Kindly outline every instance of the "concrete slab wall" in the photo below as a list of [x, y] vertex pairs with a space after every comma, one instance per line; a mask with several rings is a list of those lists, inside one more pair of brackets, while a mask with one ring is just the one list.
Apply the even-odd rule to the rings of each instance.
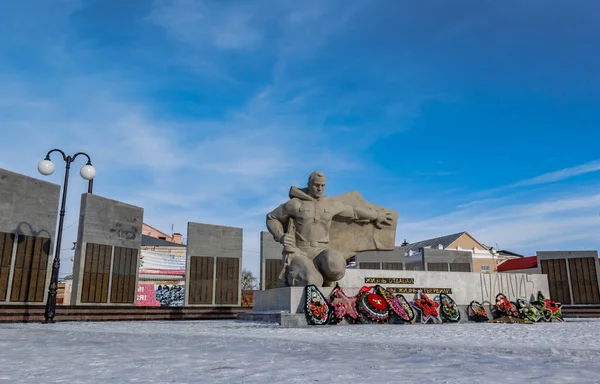
[[21, 234], [29, 236], [40, 236], [52, 239], [54, 244], [58, 215], [61, 186], [16, 173], [0, 168], [0, 232]]
[[[131, 248], [137, 250], [136, 280], [135, 285], [137, 290], [138, 271], [139, 269], [143, 219], [143, 208], [135, 206], [89, 193], [84, 193], [81, 198], [80, 217], [77, 244], [74, 257], [73, 276], [73, 283], [71, 305], [81, 305], [81, 301], [85, 256], [87, 244], [100, 244], [112, 247], [111, 272], [113, 268], [114, 254], [115, 247]], [[95, 303], [95, 305], [119, 305], [110, 302], [110, 291], [108, 303]], [[121, 303], [120, 305], [135, 305], [135, 297], [131, 303]], [[108, 286], [111, 287], [111, 281]]]
[[274, 240], [272, 235], [267, 231], [261, 231], [260, 236], [260, 285], [259, 289], [265, 289], [266, 263], [267, 260], [281, 260], [282, 256], [283, 246], [279, 243]]
[[[449, 294], [459, 306], [469, 305], [472, 300], [476, 300], [486, 305], [494, 304], [497, 293], [504, 293], [512, 302], [521, 297], [528, 300], [536, 300], [538, 290], [548, 297], [549, 293], [547, 275], [511, 274], [486, 274], [462, 272], [397, 271], [347, 270], [346, 276], [339, 283], [347, 295], [355, 296], [363, 285], [373, 286], [373, 283], [365, 283], [365, 278], [409, 278], [414, 279], [414, 284], [379, 284], [385, 287], [408, 288], [449, 288], [453, 291]], [[303, 313], [303, 287], [287, 287], [255, 292], [253, 312], [283, 311], [293, 313]], [[327, 296], [331, 291], [333, 287], [321, 287], [321, 292]], [[403, 293], [407, 300], [412, 301], [415, 295], [411, 293]], [[429, 298], [434, 298], [437, 294], [428, 294]]]
[[56, 231], [60, 198], [61, 186], [0, 168], [0, 232], [16, 234], [9, 272], [7, 299], [3, 304], [18, 304], [22, 302], [9, 302], [11, 291], [17, 245], [19, 236], [36, 236], [50, 239], [50, 245], [47, 263], [46, 280], [44, 286], [43, 302], [46, 302], [56, 239]]
[[580, 258], [591, 257], [598, 258], [598, 250], [591, 250], [571, 251], [565, 250], [567, 251], [537, 251], [536, 254], [538, 260], [549, 259], [561, 259]]
[[[502, 291], [511, 301], [521, 297], [530, 300], [540, 291], [545, 295], [549, 296], [547, 275], [543, 275], [499, 273], [449, 272], [415, 271], [379, 271], [354, 269], [348, 269], [343, 279], [339, 281], [340, 286], [359, 288], [365, 285], [375, 285], [364, 281], [367, 277], [388, 278], [414, 278], [413, 284], [380, 284], [387, 287], [422, 288], [448, 288], [452, 289], [451, 297], [460, 305], [467, 305], [473, 300], [495, 302], [495, 296]], [[406, 293], [407, 298], [412, 294]]]
[[204, 256], [223, 257], [242, 258], [243, 231], [242, 228], [231, 227], [208, 224], [188, 222], [187, 253], [188, 256]]
[[537, 267], [537, 274], [542, 272], [541, 264], [542, 266], [542, 260], [549, 260], [564, 259], [566, 262], [566, 272], [568, 277], [571, 302], [574, 303], [574, 290], [573, 283], [571, 280], [571, 273], [568, 259], [591, 258], [594, 260], [594, 265], [596, 273], [598, 288], [600, 291], [600, 264], [598, 260], [598, 250], [564, 250], [562, 251], [537, 251], [536, 253], [538, 266]]
[[[217, 263], [217, 258], [234, 258], [239, 259], [239, 272], [238, 281], [241, 281], [242, 261], [243, 235], [243, 229], [241, 228], [216, 225], [192, 222], [189, 222], [187, 236], [185, 297], [185, 306], [193, 306], [189, 303], [190, 275], [191, 256], [214, 257], [213, 280], [213, 299], [212, 303], [206, 305], [211, 306], [217, 305], [215, 302]], [[241, 287], [238, 282], [238, 306], [241, 305]], [[197, 306], [206, 306], [203, 304], [197, 304]]]

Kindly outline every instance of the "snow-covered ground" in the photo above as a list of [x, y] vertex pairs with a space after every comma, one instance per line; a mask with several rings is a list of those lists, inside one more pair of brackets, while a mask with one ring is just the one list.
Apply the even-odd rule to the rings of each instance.
[[512, 383], [600, 383], [600, 321], [580, 319], [561, 323], [512, 324], [369, 325], [315, 327], [285, 330], [277, 325], [228, 321], [116, 322], [104, 323], [0, 324], [0, 383], [322, 383]]

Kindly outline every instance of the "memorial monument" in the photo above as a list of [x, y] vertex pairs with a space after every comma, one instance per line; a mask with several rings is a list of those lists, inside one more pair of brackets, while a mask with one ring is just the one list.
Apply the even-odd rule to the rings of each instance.
[[315, 171], [309, 176], [306, 188], [291, 187], [289, 194], [290, 200], [278, 207], [267, 215], [266, 224], [275, 241], [280, 242], [284, 247], [282, 257], [282, 266], [279, 276], [278, 287], [293, 286], [303, 287], [310, 284], [318, 286], [331, 286], [345, 275], [346, 261], [359, 252], [374, 250], [393, 250], [395, 245], [395, 235], [398, 213], [373, 204], [364, 200], [357, 191], [333, 197], [323, 196], [327, 178], [321, 171]]
[[281, 267], [278, 277], [278, 287], [255, 291], [252, 312], [237, 315], [239, 320], [275, 322], [284, 327], [299, 327], [309, 325], [391, 323], [463, 322], [473, 320], [475, 311], [482, 316], [485, 311], [478, 308], [484, 303], [493, 303], [499, 291], [512, 301], [521, 299], [530, 317], [533, 312], [528, 304], [536, 292], [548, 293], [548, 283], [546, 275], [400, 270], [346, 269], [348, 259], [361, 252], [394, 250], [398, 213], [368, 202], [356, 191], [330, 197], [324, 196], [326, 178], [322, 172], [316, 171], [310, 175], [306, 188], [291, 187], [288, 200], [266, 215], [266, 225], [274, 240], [283, 246]]

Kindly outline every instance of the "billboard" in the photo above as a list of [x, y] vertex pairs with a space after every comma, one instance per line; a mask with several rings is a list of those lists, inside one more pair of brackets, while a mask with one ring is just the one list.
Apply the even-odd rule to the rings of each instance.
[[182, 307], [184, 304], [184, 296], [185, 286], [182, 284], [164, 284], [140, 283], [138, 285], [137, 300], [136, 306], [166, 307]]
[[165, 275], [177, 275], [184, 276], [185, 272], [185, 265], [186, 259], [185, 255], [179, 255], [170, 253], [141, 250], [141, 259], [139, 273], [142, 274]]

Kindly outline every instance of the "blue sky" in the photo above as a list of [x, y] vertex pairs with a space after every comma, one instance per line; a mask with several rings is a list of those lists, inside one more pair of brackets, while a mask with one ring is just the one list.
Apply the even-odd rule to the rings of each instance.
[[[244, 227], [244, 266], [258, 272], [259, 240], [266, 213], [285, 200], [290, 185], [304, 185], [309, 173], [317, 168], [328, 174], [327, 194], [334, 195], [358, 189], [366, 199], [400, 212], [397, 244], [466, 230], [485, 243], [528, 255], [542, 249], [600, 249], [600, 25], [597, 18], [600, 6], [596, 1], [475, 1], [309, 1], [302, 4], [292, 1], [93, 1], [59, 0], [52, 2], [0, 1], [0, 167], [39, 178], [36, 165], [50, 148], [89, 152], [97, 169], [95, 193], [145, 208], [145, 222], [164, 230], [185, 233], [188, 221]], [[75, 174], [71, 177], [64, 244], [75, 242], [80, 195], [87, 185]], [[46, 180], [61, 183], [62, 170]], [[72, 265], [65, 259], [61, 272], [69, 272]]]

